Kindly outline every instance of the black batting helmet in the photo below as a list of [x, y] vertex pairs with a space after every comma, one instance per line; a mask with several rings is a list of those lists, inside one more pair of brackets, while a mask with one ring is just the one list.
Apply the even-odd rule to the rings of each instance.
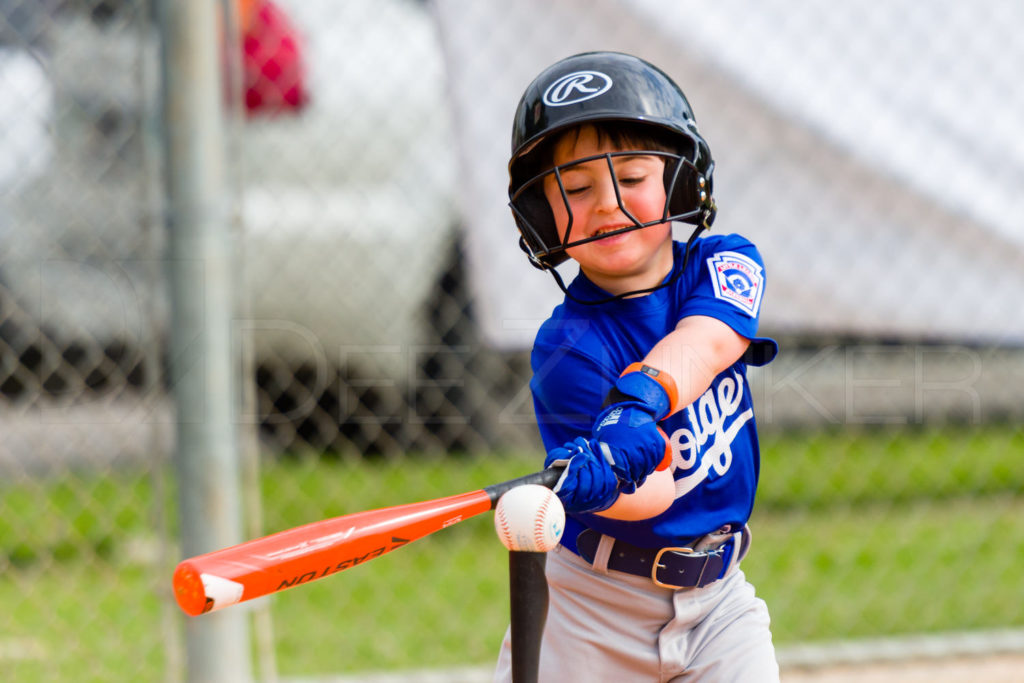
[[[577, 244], [557, 232], [550, 207], [543, 193], [543, 176], [554, 172], [548, 150], [561, 131], [583, 124], [620, 123], [660, 141], [674, 153], [666, 154], [665, 178], [667, 199], [662, 221], [680, 221], [709, 228], [716, 211], [711, 189], [714, 164], [708, 145], [698, 131], [693, 111], [680, 87], [660, 69], [637, 57], [616, 52], [588, 52], [565, 58], [544, 70], [526, 89], [517, 107], [512, 132], [512, 151], [509, 166], [509, 198], [523, 246], [534, 266], [550, 270], [567, 259], [566, 248]], [[632, 229], [648, 227], [638, 223]]]

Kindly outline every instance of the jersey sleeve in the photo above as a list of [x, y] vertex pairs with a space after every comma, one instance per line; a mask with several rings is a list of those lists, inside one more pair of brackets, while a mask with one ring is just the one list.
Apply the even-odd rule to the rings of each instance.
[[777, 352], [777, 345], [773, 340], [757, 336], [762, 298], [766, 282], [765, 267], [760, 253], [752, 243], [737, 234], [706, 239], [693, 266], [696, 270], [687, 295], [679, 311], [678, 319], [696, 315], [712, 317], [722, 321], [739, 334], [752, 341], [744, 360], [753, 365], [763, 365], [773, 359]]
[[566, 346], [535, 345], [531, 358], [533, 373], [530, 384], [539, 431], [546, 451], [561, 446], [578, 436], [589, 437], [594, 420], [607, 393], [615, 382], [616, 376], [614, 372], [597, 361], [577, 352]]

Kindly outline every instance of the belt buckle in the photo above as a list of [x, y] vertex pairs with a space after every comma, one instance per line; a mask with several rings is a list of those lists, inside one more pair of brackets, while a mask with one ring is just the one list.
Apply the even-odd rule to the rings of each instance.
[[672, 590], [681, 590], [684, 586], [664, 583], [658, 579], [657, 575], [658, 569], [667, 567], [660, 562], [663, 555], [667, 552], [677, 552], [683, 554], [694, 554], [695, 551], [689, 547], [663, 547], [657, 553], [652, 564], [651, 579], [654, 584], [660, 587]]

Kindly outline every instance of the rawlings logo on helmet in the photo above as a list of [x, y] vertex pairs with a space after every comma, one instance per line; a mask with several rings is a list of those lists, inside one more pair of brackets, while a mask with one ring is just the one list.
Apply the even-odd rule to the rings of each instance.
[[612, 79], [607, 75], [598, 71], [578, 71], [563, 76], [551, 84], [542, 95], [543, 102], [549, 106], [566, 106], [594, 98], [609, 90], [612, 85]]

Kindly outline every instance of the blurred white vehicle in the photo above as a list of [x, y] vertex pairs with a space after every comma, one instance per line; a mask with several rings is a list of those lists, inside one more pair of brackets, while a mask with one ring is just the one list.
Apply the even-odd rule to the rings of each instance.
[[409, 374], [408, 357], [431, 340], [423, 312], [448, 260], [456, 219], [453, 191], [455, 156], [446, 99], [443, 66], [434, 24], [420, 3], [398, 0], [337, 3], [332, 0], [280, 0], [304, 40], [309, 103], [299, 116], [252, 117], [243, 129], [243, 222], [246, 235], [246, 276], [258, 351], [295, 361], [323, 352], [329, 364], [361, 356], [396, 380]]
[[[276, 0], [301, 34], [310, 100], [299, 116], [251, 117], [230, 129], [239, 192], [235, 198], [240, 233], [241, 332], [253, 334], [258, 362], [309, 364], [330, 371], [357, 356], [372, 363], [374, 374], [398, 380], [410, 376], [409, 356], [433, 338], [424, 312], [450, 259], [456, 218], [452, 197], [455, 163], [439, 47], [433, 23], [421, 3], [398, 0]], [[39, 141], [6, 138], [5, 147], [20, 145], [19, 175], [7, 167], [19, 158], [5, 152], [0, 170], [8, 188], [0, 199], [0, 307], [7, 346], [17, 355], [40, 339], [58, 366], [69, 347], [96, 358], [64, 379], [99, 368], [112, 347], [144, 347], [152, 335], [165, 336], [169, 310], [162, 283], [164, 243], [159, 160], [161, 145], [152, 116], [159, 111], [158, 48], [155, 27], [134, 25], [116, 15], [117, 2], [107, 3], [113, 17], [73, 4], [45, 21], [47, 50], [40, 61], [21, 53], [3, 59], [5, 86], [11, 110], [36, 125]], [[123, 4], [132, 22], [140, 23], [135, 2]]]

